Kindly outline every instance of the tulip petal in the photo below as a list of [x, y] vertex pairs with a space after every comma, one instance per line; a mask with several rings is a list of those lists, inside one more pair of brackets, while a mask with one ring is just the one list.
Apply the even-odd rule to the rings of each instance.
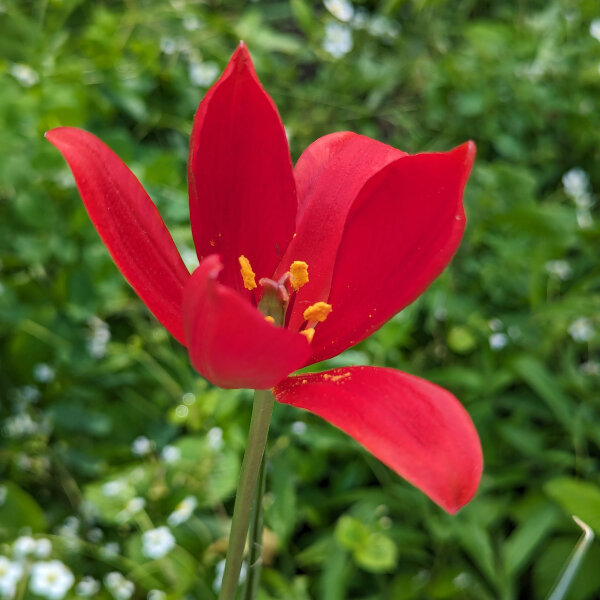
[[156, 207], [135, 176], [115, 153], [96, 137], [88, 132], [70, 127], [59, 127], [46, 133], [46, 137], [63, 155], [70, 167], [88, 214], [116, 264], [129, 283], [154, 315], [181, 343], [186, 343], [181, 312], [183, 289], [190, 275]]
[[222, 282], [247, 296], [239, 271], [238, 258], [241, 254], [247, 257], [258, 277], [271, 277], [293, 235], [296, 210], [296, 196], [290, 155], [284, 128], [274, 104], [259, 82], [246, 47], [241, 43], [220, 79], [209, 91], [201, 103], [195, 117], [191, 139], [188, 169], [191, 225], [197, 253], [200, 260], [214, 252], [222, 256], [224, 267]]
[[468, 414], [457, 399], [447, 391], [420, 378], [393, 369], [368, 367], [352, 367], [290, 377], [274, 388], [274, 393], [277, 400], [315, 413], [354, 438], [376, 457], [426, 494], [448, 512], [453, 513], [470, 501], [476, 491], [482, 471], [482, 455], [478, 435]]
[[326, 322], [318, 324], [314, 338], [312, 362], [329, 358], [364, 339], [399, 311], [417, 298], [445, 268], [458, 247], [464, 230], [465, 218], [462, 202], [463, 192], [475, 155], [475, 144], [468, 142], [447, 153], [435, 153], [406, 156], [390, 164], [371, 178], [363, 188], [348, 214], [342, 239], [338, 250], [328, 302], [334, 308]]
[[297, 234], [292, 241], [274, 277], [279, 278], [295, 260], [301, 260], [309, 264], [309, 282], [298, 291], [289, 323], [291, 329], [298, 330], [304, 320], [302, 313], [312, 303], [328, 300], [334, 264], [348, 212], [361, 189], [368, 179], [392, 161], [406, 154], [390, 146], [351, 132], [342, 132], [328, 135], [318, 139], [303, 152], [294, 169], [298, 195]]
[[214, 254], [203, 260], [190, 279], [184, 292], [183, 311], [188, 347], [192, 364], [202, 375], [214, 384], [223, 388], [241, 388], [268, 389], [304, 364], [310, 354], [309, 344], [304, 336], [274, 325], [266, 321], [264, 316], [236, 291], [218, 282], [217, 278], [223, 268], [220, 258]]

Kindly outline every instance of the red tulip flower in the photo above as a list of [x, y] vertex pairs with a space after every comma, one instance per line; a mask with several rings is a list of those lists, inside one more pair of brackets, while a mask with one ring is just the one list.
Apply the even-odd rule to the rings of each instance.
[[382, 143], [350, 132], [328, 134], [311, 144], [292, 168], [286, 135], [276, 107], [259, 82], [246, 47], [241, 43], [222, 75], [202, 101], [194, 119], [188, 166], [191, 228], [200, 265], [190, 276], [155, 206], [135, 176], [111, 150], [89, 132], [63, 126], [45, 134], [67, 160], [88, 213], [121, 272], [155, 316], [189, 352], [193, 366], [213, 384], [226, 388], [273, 389], [276, 400], [312, 411], [352, 436], [376, 456], [451, 513], [471, 500], [480, 479], [482, 460], [478, 436], [466, 411], [452, 394], [420, 378], [387, 368], [353, 367], [289, 377], [295, 370], [332, 357], [363, 340], [420, 295], [447, 265], [460, 243], [465, 223], [461, 196], [474, 159], [475, 145], [470, 141], [449, 152], [409, 155]]

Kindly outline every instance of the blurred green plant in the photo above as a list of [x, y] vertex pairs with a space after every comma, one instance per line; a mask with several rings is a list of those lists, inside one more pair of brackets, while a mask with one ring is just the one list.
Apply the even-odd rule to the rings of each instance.
[[[306, 599], [545, 598], [580, 535], [569, 516], [575, 513], [599, 533], [597, 499], [600, 495], [600, 276], [597, 195], [600, 188], [600, 44], [592, 24], [600, 15], [596, 0], [533, 0], [527, 3], [430, 0], [355, 1], [349, 18], [342, 3], [299, 0], [252, 3], [133, 0], [95, 3], [78, 0], [0, 1], [0, 340], [2, 436], [0, 455], [0, 552], [10, 563], [61, 560], [75, 576], [74, 582], [54, 565], [65, 594], [116, 598], [214, 598], [235, 484], [250, 414], [250, 395], [213, 389], [194, 375], [184, 352], [149, 315], [121, 278], [85, 216], [65, 164], [41, 137], [45, 130], [60, 125], [82, 126], [102, 137], [127, 161], [151, 193], [191, 268], [195, 261], [187, 220], [185, 165], [193, 111], [241, 37], [249, 44], [264, 83], [285, 117], [294, 158], [318, 136], [347, 128], [413, 152], [448, 148], [470, 137], [477, 141], [479, 155], [467, 194], [468, 225], [465, 240], [449, 271], [420, 299], [370, 339], [329, 364], [383, 364], [413, 372], [453, 390], [472, 414], [484, 445], [486, 468], [479, 496], [455, 518], [447, 516], [341, 434], [314, 418], [277, 406], [270, 443], [262, 599]], [[571, 600], [595, 599], [600, 589], [600, 547], [593, 542], [568, 593]], [[48, 586], [35, 586], [1, 562], [0, 590], [28, 598], [50, 593]], [[144, 546], [142, 534], [167, 526], [176, 544], [154, 559], [173, 542], [162, 530]], [[190, 512], [179, 505], [191, 495], [197, 501]]]

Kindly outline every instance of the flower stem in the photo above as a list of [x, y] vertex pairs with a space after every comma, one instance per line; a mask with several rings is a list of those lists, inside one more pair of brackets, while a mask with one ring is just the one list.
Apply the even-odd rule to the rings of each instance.
[[262, 545], [263, 523], [263, 500], [266, 484], [266, 457], [264, 455], [259, 474], [259, 479], [256, 487], [253, 508], [251, 518], [249, 536], [249, 548], [247, 560], [248, 567], [242, 600], [255, 600], [258, 590], [259, 583], [262, 564]]
[[251, 511], [265, 449], [270, 421], [274, 403], [274, 398], [270, 390], [256, 390], [254, 400], [248, 440], [242, 464], [240, 478], [235, 502], [225, 566], [222, 584], [218, 600], [234, 600], [238, 585], [245, 544], [250, 520]]

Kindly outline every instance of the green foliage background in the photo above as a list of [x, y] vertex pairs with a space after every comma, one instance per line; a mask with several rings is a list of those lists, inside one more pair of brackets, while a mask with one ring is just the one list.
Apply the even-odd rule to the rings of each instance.
[[[455, 517], [449, 516], [332, 427], [291, 407], [277, 405], [270, 439], [266, 553], [261, 599], [326, 600], [544, 598], [581, 533], [568, 516], [576, 513], [600, 534], [600, 228], [596, 209], [586, 228], [578, 225], [575, 205], [564, 193], [561, 176], [577, 166], [589, 173], [592, 189], [600, 192], [600, 43], [589, 34], [590, 22], [600, 16], [597, 0], [535, 0], [487, 2], [479, 0], [406, 0], [356, 1], [372, 27], [353, 30], [354, 48], [337, 60], [322, 49], [325, 24], [336, 21], [319, 1], [301, 0], [262, 2], [159, 0], [1, 0], [0, 11], [0, 393], [2, 418], [0, 552], [10, 557], [12, 540], [26, 532], [51, 538], [54, 553], [79, 577], [119, 570], [135, 583], [137, 599], [158, 588], [173, 598], [214, 598], [215, 565], [223, 558], [228, 521], [250, 413], [250, 394], [213, 389], [192, 371], [185, 352], [149, 314], [119, 274], [87, 218], [63, 159], [43, 138], [44, 131], [59, 125], [81, 126], [100, 136], [132, 167], [151, 194], [182, 251], [193, 247], [188, 223], [185, 164], [193, 114], [206, 89], [190, 82], [190, 64], [213, 61], [221, 70], [241, 37], [247, 42], [264, 85], [274, 99], [289, 133], [294, 159], [314, 139], [331, 131], [352, 129], [410, 152], [444, 150], [472, 138], [479, 154], [466, 194], [468, 225], [463, 245], [450, 267], [421, 298], [364, 343], [328, 363], [389, 365], [423, 376], [450, 389], [465, 403], [482, 438], [486, 467], [478, 497]], [[164, 560], [151, 562], [140, 553], [140, 531], [163, 524], [178, 502], [190, 493], [200, 502], [192, 518], [173, 529], [178, 545]], [[600, 598], [600, 547], [595, 543], [568, 597], [574, 600]], [[109, 324], [111, 336], [104, 358], [91, 357], [88, 344], [94, 316]], [[588, 341], [573, 340], [568, 327], [581, 317], [593, 331]], [[131, 444], [140, 435], [153, 440], [156, 450], [142, 457], [132, 454]], [[563, 280], [548, 272], [547, 262], [568, 260], [571, 275]], [[132, 517], [122, 516], [129, 499], [142, 496], [146, 508]], [[168, 465], [159, 452], [167, 444], [181, 448], [181, 460]], [[104, 483], [122, 481], [117, 496], [103, 494]], [[503, 334], [504, 348], [493, 350], [489, 336]], [[105, 544], [119, 542], [116, 554]]]

